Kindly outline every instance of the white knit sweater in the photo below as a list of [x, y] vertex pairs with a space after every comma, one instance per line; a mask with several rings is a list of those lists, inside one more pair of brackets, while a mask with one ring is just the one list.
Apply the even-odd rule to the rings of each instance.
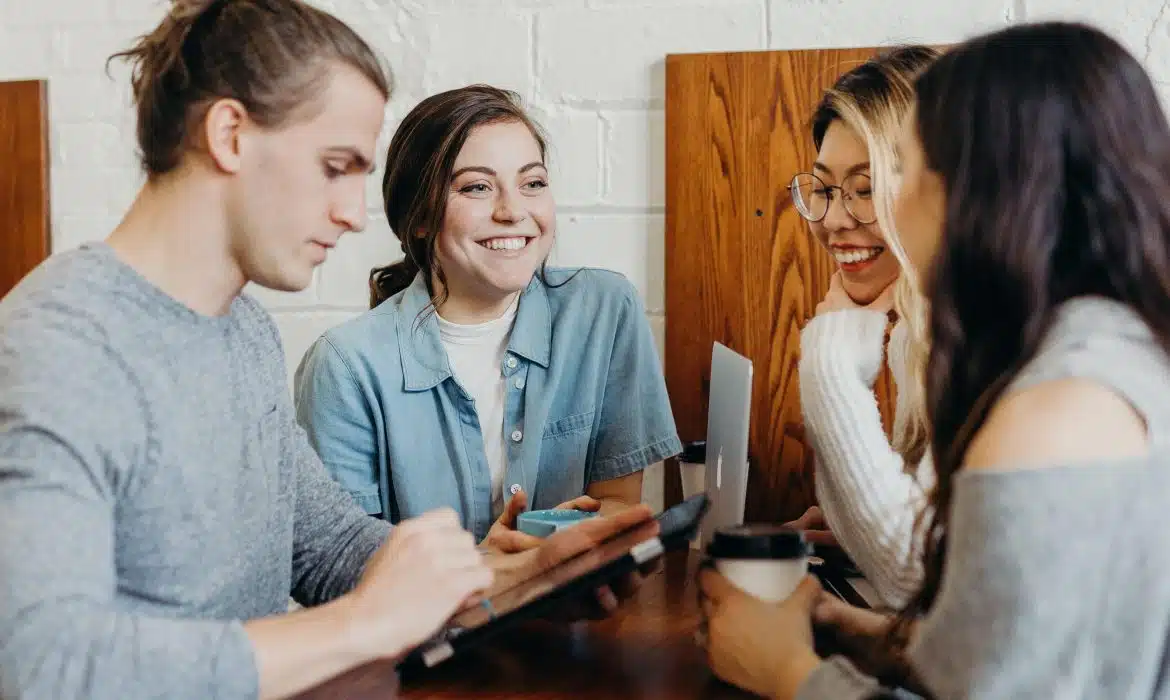
[[[887, 316], [883, 312], [861, 309], [828, 312], [812, 319], [802, 331], [799, 373], [803, 417], [816, 457], [816, 494], [827, 522], [842, 547], [889, 606], [900, 606], [916, 591], [921, 579], [921, 549], [915, 546], [915, 519], [935, 478], [929, 455], [919, 464], [906, 468], [902, 456], [893, 450], [885, 434], [873, 387], [882, 363]], [[904, 386], [908, 373], [906, 359], [903, 355], [905, 323], [896, 324], [891, 338], [889, 364], [896, 385]], [[895, 431], [908, 419], [900, 391], [895, 406]]]

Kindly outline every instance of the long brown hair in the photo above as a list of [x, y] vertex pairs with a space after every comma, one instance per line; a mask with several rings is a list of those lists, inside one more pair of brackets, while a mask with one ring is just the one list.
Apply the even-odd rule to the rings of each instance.
[[1113, 39], [1091, 27], [1070, 23], [1042, 23], [1012, 27], [974, 39], [941, 56], [917, 81], [918, 110], [917, 131], [928, 168], [941, 176], [945, 190], [945, 219], [939, 253], [926, 280], [931, 309], [927, 394], [937, 486], [931, 495], [922, 588], [901, 612], [896, 627], [902, 630], [933, 606], [942, 585], [954, 479], [972, 439], [1013, 379], [1035, 355], [1061, 304], [1077, 296], [1098, 295], [1123, 303], [1144, 319], [1170, 354], [1170, 136], [1154, 86], [1138, 61]]
[[142, 165], [148, 176], [164, 175], [178, 166], [186, 150], [192, 147], [192, 134], [210, 106], [218, 99], [232, 98], [243, 104], [251, 120], [263, 127], [278, 128], [313, 106], [314, 98], [324, 90], [330, 63], [346, 64], [363, 74], [388, 100], [391, 84], [386, 70], [368, 44], [338, 18], [298, 0], [177, 0], [159, 25], [130, 48], [112, 55], [109, 60], [125, 59], [132, 65], [132, 82], [137, 112], [137, 137]]
[[[442, 304], [445, 292], [445, 277], [436, 255], [437, 242], [446, 211], [447, 192], [458, 155], [471, 132], [477, 127], [502, 122], [519, 122], [528, 127], [539, 147], [542, 162], [546, 158], [547, 140], [539, 126], [523, 109], [519, 95], [514, 92], [486, 85], [473, 85], [439, 93], [421, 101], [403, 120], [389, 144], [383, 183], [383, 199], [388, 223], [400, 242], [405, 259], [387, 266], [373, 268], [369, 278], [371, 309], [409, 286], [420, 271], [424, 272], [434, 309]], [[444, 286], [437, 296], [431, 286], [432, 275]]]

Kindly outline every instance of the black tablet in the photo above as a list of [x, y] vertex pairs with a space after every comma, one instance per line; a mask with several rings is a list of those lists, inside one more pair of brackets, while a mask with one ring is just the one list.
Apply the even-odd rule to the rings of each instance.
[[466, 649], [473, 647], [518, 622], [535, 618], [557, 603], [576, 596], [590, 594], [593, 590], [632, 572], [667, 552], [688, 547], [709, 504], [706, 494], [699, 494], [656, 515], [659, 526], [657, 535], [647, 533], [647, 523], [642, 523], [615, 535], [598, 546], [484, 600], [482, 604], [455, 616], [437, 636], [418, 648], [403, 661], [405, 667], [433, 667]]

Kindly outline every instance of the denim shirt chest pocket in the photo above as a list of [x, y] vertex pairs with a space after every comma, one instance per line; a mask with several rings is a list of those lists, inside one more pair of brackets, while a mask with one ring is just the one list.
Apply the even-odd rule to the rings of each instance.
[[584, 492], [596, 412], [591, 406], [586, 410], [579, 410], [560, 418], [551, 418], [545, 423], [541, 443], [539, 489], [540, 507], [553, 507]]

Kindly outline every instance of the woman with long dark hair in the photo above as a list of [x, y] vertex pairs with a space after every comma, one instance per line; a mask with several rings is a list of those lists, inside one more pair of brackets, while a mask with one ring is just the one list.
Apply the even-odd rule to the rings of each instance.
[[[938, 698], [1061, 697], [1170, 698], [1164, 682], [1170, 607], [1170, 559], [1160, 533], [1170, 495], [1170, 129], [1149, 78], [1131, 54], [1110, 37], [1083, 25], [1052, 23], [1012, 27], [965, 43], [940, 58], [917, 82], [917, 108], [899, 143], [903, 179], [895, 216], [911, 264], [922, 271], [931, 310], [927, 395], [937, 487], [931, 495], [922, 588], [895, 619], [878, 625], [904, 664], [886, 678]], [[821, 661], [812, 650], [810, 620], [826, 602], [811, 578], [784, 604], [770, 607], [740, 593], [711, 571], [702, 580], [709, 620], [709, 651], [716, 674], [773, 697], [856, 698], [880, 695], [877, 682], [844, 657]]]

